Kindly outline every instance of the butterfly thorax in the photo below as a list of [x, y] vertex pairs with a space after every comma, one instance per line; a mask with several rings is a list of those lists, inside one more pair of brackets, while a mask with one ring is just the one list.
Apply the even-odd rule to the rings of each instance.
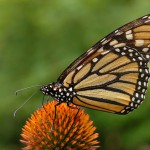
[[76, 93], [72, 87], [67, 88], [65, 87], [61, 84], [57, 82], [53, 82], [55, 83], [51, 83], [47, 85], [42, 86], [40, 89], [44, 95], [47, 95], [52, 97], [60, 103], [65, 102], [67, 103], [72, 102], [73, 96], [77, 95], [76, 94]]

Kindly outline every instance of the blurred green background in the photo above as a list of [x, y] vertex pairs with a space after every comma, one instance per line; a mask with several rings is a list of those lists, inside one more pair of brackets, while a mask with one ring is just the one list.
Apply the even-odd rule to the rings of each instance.
[[[15, 90], [25, 87], [39, 84], [43, 84], [55, 81], [60, 74], [70, 63], [103, 37], [120, 26], [146, 14], [150, 13], [150, 0], [94, 0], [58, 0], [54, 1], [50, 0], [0, 0], [0, 90], [1, 94], [0, 113], [0, 150], [19, 150], [22, 146], [19, 142], [21, 129], [27, 119], [37, 108], [41, 107], [42, 94], [40, 92], [35, 96], [17, 113], [16, 118], [13, 117], [13, 113], [32, 93], [38, 89], [38, 87], [21, 92], [17, 97], [15, 94]], [[126, 116], [121, 116], [89, 109], [85, 109], [88, 114], [89, 113], [100, 135], [101, 149], [104, 150], [150, 150], [150, 119], [149, 115], [150, 111], [150, 87], [147, 92], [146, 100], [139, 109], [138, 109]]]

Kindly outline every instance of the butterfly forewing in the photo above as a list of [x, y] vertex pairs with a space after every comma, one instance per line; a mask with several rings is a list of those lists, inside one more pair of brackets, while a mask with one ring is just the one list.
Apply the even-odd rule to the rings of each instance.
[[109, 112], [121, 114], [125, 114], [129, 112], [138, 107], [140, 103], [144, 100], [148, 82], [149, 76], [149, 70], [147, 64], [150, 59], [150, 15], [147, 15], [127, 24], [116, 30], [97, 43], [90, 49], [74, 61], [61, 75], [58, 79], [58, 82], [62, 84], [66, 87], [72, 86], [76, 94], [73, 98], [73, 103], [77, 105], [84, 106], [90, 108], [104, 111]]
[[103, 53], [108, 51], [106, 50], [111, 50], [111, 48], [117, 48], [127, 46], [137, 51], [148, 61], [150, 60], [150, 15], [148, 14], [121, 27], [114, 31], [104, 38], [98, 42], [93, 46], [88, 51], [84, 53], [72, 63], [71, 63], [69, 67], [67, 67], [63, 73], [62, 73], [58, 79], [58, 81], [63, 83], [63, 81], [70, 72], [74, 69], [81, 65], [89, 59], [93, 58], [97, 55], [100, 55], [97, 52]]

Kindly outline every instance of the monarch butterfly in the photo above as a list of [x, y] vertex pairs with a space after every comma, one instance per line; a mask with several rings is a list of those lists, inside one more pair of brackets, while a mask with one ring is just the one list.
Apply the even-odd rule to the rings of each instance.
[[82, 106], [98, 110], [119, 114], [126, 114], [130, 112], [139, 106], [144, 100], [148, 84], [148, 80], [150, 76], [148, 65], [148, 63], [150, 60], [150, 13], [125, 25], [121, 27], [114, 31], [98, 42], [69, 65], [60, 76], [57, 81], [41, 87], [40, 89], [44, 95], [48, 95], [54, 98], [58, 102], [57, 105], [62, 104], [60, 103], [65, 102], [69, 107], [71, 103], [77, 105]]

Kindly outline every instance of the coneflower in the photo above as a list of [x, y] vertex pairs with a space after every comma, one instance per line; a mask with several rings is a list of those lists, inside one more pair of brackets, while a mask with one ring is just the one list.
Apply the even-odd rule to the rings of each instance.
[[[33, 113], [26, 123], [22, 130], [22, 134], [21, 135], [23, 139], [19, 140], [25, 145], [22, 149], [25, 150], [77, 150], [94, 150], [98, 148], [99, 146], [98, 147], [99, 142], [96, 140], [98, 136], [98, 133], [94, 133], [96, 129], [93, 125], [93, 122], [89, 120], [89, 115], [85, 114], [83, 109], [74, 109], [70, 108], [64, 103], [60, 104], [57, 108], [55, 113], [55, 109], [54, 105], [58, 102], [53, 101], [45, 104], [44, 104], [42, 108]], [[75, 108], [77, 106], [71, 105]]]

